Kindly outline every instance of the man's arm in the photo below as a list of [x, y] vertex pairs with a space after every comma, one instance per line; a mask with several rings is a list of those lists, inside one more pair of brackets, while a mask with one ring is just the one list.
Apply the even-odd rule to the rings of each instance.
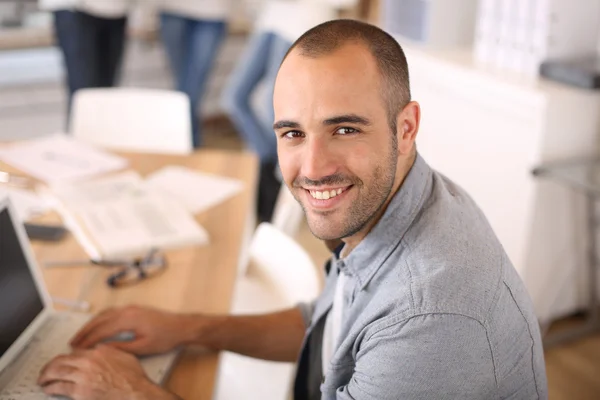
[[277, 361], [296, 361], [306, 329], [304, 319], [299, 308], [294, 308], [269, 314], [241, 316], [189, 316], [184, 324], [185, 329], [190, 334], [185, 340], [185, 344], [195, 344], [215, 350], [225, 350], [256, 358]]
[[452, 314], [426, 314], [406, 320], [391, 321], [364, 341], [357, 355], [356, 365], [349, 384], [340, 388], [326, 378], [323, 387], [323, 399], [353, 400], [372, 399], [435, 399], [440, 398], [470, 400], [495, 398], [496, 379], [491, 350], [484, 327], [475, 320], [464, 316]]
[[241, 316], [215, 316], [195, 314], [176, 314], [143, 307], [132, 306], [123, 308], [108, 310], [100, 314], [83, 327], [71, 342], [73, 347], [87, 349], [126, 330], [134, 333], [134, 340], [127, 342], [113, 342], [109, 345], [134, 354], [143, 355], [161, 353], [182, 345], [198, 345], [217, 350], [225, 350], [263, 359], [281, 361], [296, 361], [305, 332], [305, 317], [299, 307], [263, 315]]

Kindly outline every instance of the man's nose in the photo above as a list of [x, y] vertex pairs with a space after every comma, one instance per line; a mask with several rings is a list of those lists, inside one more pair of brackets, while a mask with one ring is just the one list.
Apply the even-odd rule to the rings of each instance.
[[314, 137], [307, 141], [305, 151], [302, 162], [301, 173], [302, 176], [311, 180], [318, 181], [324, 177], [332, 175], [336, 173], [338, 168], [338, 157], [332, 147], [332, 144], [322, 138]]

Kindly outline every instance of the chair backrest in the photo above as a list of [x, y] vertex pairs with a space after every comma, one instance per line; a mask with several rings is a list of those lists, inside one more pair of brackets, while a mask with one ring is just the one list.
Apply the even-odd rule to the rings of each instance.
[[300, 205], [293, 196], [286, 185], [282, 183], [275, 205], [271, 222], [275, 227], [291, 237], [295, 237], [299, 229], [304, 217], [304, 213]]
[[321, 281], [318, 271], [307, 252], [293, 239], [269, 223], [261, 223], [257, 228], [250, 247], [250, 260], [253, 273], [258, 273], [265, 290], [274, 294], [279, 301], [278, 307], [292, 306], [299, 302], [308, 302], [313, 300], [319, 295], [321, 288]]
[[[269, 223], [262, 223], [256, 229], [249, 248], [250, 264], [246, 274], [238, 278], [231, 311], [235, 314], [251, 314], [271, 312], [291, 307], [300, 302], [309, 302], [317, 297], [321, 288], [321, 283], [318, 272], [309, 256], [302, 247], [291, 238]], [[213, 400], [230, 400], [244, 398], [271, 400], [288, 399], [295, 371], [295, 364], [254, 359], [229, 352], [223, 352], [220, 358], [218, 374]]]
[[75, 138], [92, 144], [111, 149], [137, 152], [183, 154], [187, 154], [193, 151], [190, 114], [190, 102], [186, 95], [178, 91], [132, 88], [97, 88], [78, 90], [74, 95], [69, 129]]

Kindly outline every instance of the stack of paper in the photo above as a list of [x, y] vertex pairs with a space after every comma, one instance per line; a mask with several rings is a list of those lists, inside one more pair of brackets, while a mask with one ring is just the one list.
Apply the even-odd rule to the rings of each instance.
[[0, 159], [30, 175], [51, 184], [62, 182], [79, 180], [104, 173], [121, 169], [127, 166], [127, 160], [92, 147], [61, 134], [56, 134], [13, 144], [0, 150]]
[[148, 187], [137, 173], [127, 172], [83, 183], [55, 185], [52, 190], [63, 206], [60, 210], [70, 228], [77, 237], [91, 257], [110, 258], [143, 254], [151, 248], [163, 249], [208, 243], [208, 235], [204, 229], [199, 226], [192, 216], [179, 202]]
[[165, 249], [183, 246], [207, 244], [209, 240], [208, 234], [195, 220], [192, 214], [204, 211], [228, 199], [241, 191], [243, 184], [237, 180], [197, 172], [187, 168], [175, 166], [166, 167], [154, 173], [145, 181], [136, 173], [130, 171], [83, 181], [84, 179], [124, 168], [127, 164], [126, 160], [79, 142], [64, 135], [59, 134], [18, 143], [0, 150], [0, 159], [49, 184], [49, 188], [39, 188], [46, 201], [27, 192], [10, 189], [10, 196], [18, 198], [13, 202], [21, 208], [22, 218], [26, 219], [33, 213], [45, 210], [51, 203], [91, 258], [111, 258], [144, 254], [151, 248]]
[[198, 172], [188, 168], [176, 166], [168, 166], [148, 176], [146, 180], [148, 185], [158, 191], [169, 195], [181, 202], [189, 211], [195, 214], [206, 210], [224, 201], [238, 193], [242, 190], [243, 186], [242, 182], [237, 180]]

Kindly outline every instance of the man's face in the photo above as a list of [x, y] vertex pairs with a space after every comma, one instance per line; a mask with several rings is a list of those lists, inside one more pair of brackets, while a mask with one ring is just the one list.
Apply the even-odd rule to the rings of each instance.
[[314, 235], [322, 239], [332, 239], [349, 237], [365, 228], [376, 216], [390, 195], [395, 180], [398, 158], [395, 137], [395, 133], [390, 132], [386, 107], [381, 94], [381, 82], [375, 61], [366, 48], [357, 44], [347, 44], [329, 55], [316, 58], [303, 57], [297, 49], [290, 54], [281, 67], [274, 91], [275, 130], [278, 140], [278, 151], [280, 166], [285, 182], [304, 209], [309, 226]]

